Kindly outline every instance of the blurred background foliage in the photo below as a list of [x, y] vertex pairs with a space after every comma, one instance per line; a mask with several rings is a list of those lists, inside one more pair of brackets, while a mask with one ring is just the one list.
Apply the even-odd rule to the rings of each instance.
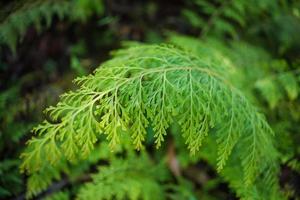
[[[19, 154], [25, 147], [25, 141], [31, 137], [30, 129], [43, 117], [42, 111], [48, 106], [57, 102], [59, 95], [73, 87], [70, 80], [91, 72], [103, 61], [107, 59], [110, 51], [124, 45], [123, 41], [131, 41], [153, 43], [168, 42], [199, 54], [207, 53], [215, 55], [217, 59], [230, 62], [239, 67], [243, 76], [237, 76], [239, 86], [262, 111], [276, 133], [275, 140], [281, 159], [280, 181], [281, 189], [287, 199], [300, 199], [300, 129], [299, 125], [300, 119], [299, 89], [300, 74], [300, 0], [265, 0], [259, 1], [249, 0], [185, 0], [162, 1], [150, 0], [143, 1], [87, 0], [15, 0], [0, 4], [0, 160], [0, 199], [44, 198], [49, 199], [73, 199], [79, 192], [79, 197], [90, 199], [82, 188], [83, 184], [92, 180], [96, 183], [101, 177], [92, 174], [103, 168], [103, 173], [109, 173], [116, 166], [127, 168], [134, 161], [142, 164], [134, 167], [144, 170], [155, 161], [154, 175], [149, 171], [145, 182], [151, 189], [145, 192], [135, 179], [127, 184], [133, 184], [138, 191], [123, 191], [123, 195], [136, 200], [134, 194], [141, 192], [144, 199], [151, 199], [151, 194], [159, 197], [162, 189], [167, 199], [236, 199], [235, 193], [225, 177], [218, 176], [212, 167], [213, 163], [207, 154], [211, 153], [209, 148], [196, 157], [187, 157], [188, 153], [180, 142], [168, 142], [166, 156], [160, 150], [155, 153], [149, 146], [149, 155], [137, 158], [135, 152], [131, 152], [125, 147], [119, 150], [119, 154], [111, 155], [107, 147], [103, 146], [97, 148], [88, 160], [77, 163], [69, 163], [63, 160], [57, 168], [47, 167], [42, 172], [29, 176], [19, 174]], [[102, 194], [108, 199], [113, 195], [103, 189]], [[160, 188], [151, 182], [164, 183], [165, 188]], [[156, 164], [161, 160], [165, 160], [166, 166]], [[88, 183], [84, 186], [92, 190], [94, 186]], [[113, 187], [123, 188], [121, 184]]]

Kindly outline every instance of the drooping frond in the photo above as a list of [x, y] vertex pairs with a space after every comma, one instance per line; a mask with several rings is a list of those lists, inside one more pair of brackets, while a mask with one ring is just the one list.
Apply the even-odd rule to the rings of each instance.
[[[206, 141], [206, 148], [199, 153], [201, 158], [207, 160], [210, 164], [215, 165], [215, 157], [223, 158], [222, 154], [227, 153], [222, 150], [227, 149], [232, 149], [232, 159], [221, 173], [224, 178], [235, 191], [240, 198], [245, 199], [264, 199], [272, 197], [271, 199], [280, 199], [280, 193], [278, 187], [277, 172], [278, 174], [278, 163], [270, 161], [277, 157], [277, 153], [272, 144], [270, 138], [266, 138], [260, 137], [261, 133], [259, 132], [253, 132], [253, 134], [246, 135], [244, 140], [236, 145], [230, 146], [235, 139], [236, 135], [234, 134], [218, 134], [215, 142], [214, 137]], [[235, 68], [234, 72], [239, 72], [234, 74], [235, 79], [232, 81], [235, 86], [241, 88], [247, 95], [247, 97], [252, 97], [252, 90], [254, 85], [249, 84], [249, 80], [255, 83], [259, 78], [264, 77], [264, 73], [271, 67], [266, 63], [272, 60], [264, 51], [260, 51], [260, 49], [253, 49], [253, 46], [246, 44], [236, 46], [234, 42], [231, 47], [216, 41], [207, 39], [203, 40], [196, 39], [191, 37], [176, 35], [172, 34], [169, 38], [169, 41], [199, 56], [203, 56], [209, 62], [222, 63], [227, 63], [229, 67], [231, 66]], [[257, 180], [253, 186], [245, 185], [240, 178], [243, 174], [243, 168], [248, 167], [248, 170], [252, 169], [261, 171], [261, 176]], [[263, 146], [267, 149], [263, 150], [269, 153], [270, 160], [263, 165], [256, 166], [254, 163], [258, 163], [259, 161], [253, 161], [253, 166], [248, 166], [249, 160], [255, 160], [255, 151]], [[239, 164], [238, 159], [240, 152], [244, 152], [244, 156], [242, 158], [247, 160]], [[212, 152], [219, 142], [219, 148], [218, 155], [214, 155]], [[251, 146], [253, 147], [245, 151], [245, 146]], [[216, 166], [223, 162], [220, 159]], [[217, 49], [211, 47], [217, 45]], [[251, 175], [245, 179], [250, 179]], [[272, 91], [265, 91], [270, 93]]]
[[[251, 95], [257, 95], [254, 90], [258, 90], [264, 100], [268, 103], [270, 108], [273, 109], [278, 106], [280, 101], [284, 99], [285, 95], [289, 101], [295, 101], [299, 94], [300, 82], [298, 77], [300, 72], [299, 68], [287, 72], [288, 64], [283, 60], [273, 59], [269, 54], [262, 49], [246, 43], [236, 42], [232, 41], [229, 46], [218, 41], [208, 38], [205, 40], [200, 40], [196, 38], [174, 34], [169, 34], [169, 42], [194, 53], [196, 55], [201, 55], [207, 62], [226, 65], [230, 68], [236, 69], [231, 71], [233, 74], [235, 81], [233, 84], [244, 91], [247, 91]], [[249, 82], [253, 82], [255, 84], [249, 84]]]
[[207, 62], [199, 56], [195, 56], [191, 53], [171, 46], [161, 45], [142, 45], [115, 52], [115, 57], [98, 68], [93, 75], [85, 76], [74, 81], [81, 87], [77, 90], [63, 95], [61, 100], [56, 107], [50, 107], [47, 111], [50, 120], [44, 122], [35, 129], [36, 136], [29, 141], [28, 151], [23, 154], [22, 170], [34, 171], [39, 169], [41, 160], [45, 159], [53, 164], [63, 157], [73, 161], [82, 155], [87, 156], [94, 147], [100, 134], [105, 134], [112, 150], [122, 141], [120, 138], [122, 134], [129, 134], [136, 149], [141, 149], [146, 138], [148, 128], [153, 128], [156, 147], [160, 147], [165, 139], [167, 131], [171, 124], [178, 122], [180, 126], [182, 135], [190, 152], [194, 154], [198, 152], [203, 142], [209, 134], [217, 134], [218, 163], [216, 168], [220, 171], [224, 167], [234, 147], [238, 144], [244, 146], [238, 154], [242, 162], [245, 181], [248, 186], [257, 178], [264, 166], [275, 161], [275, 156], [268, 151], [273, 148], [271, 140], [272, 131], [265, 120], [247, 100], [244, 95], [231, 84], [228, 72], [228, 67]]

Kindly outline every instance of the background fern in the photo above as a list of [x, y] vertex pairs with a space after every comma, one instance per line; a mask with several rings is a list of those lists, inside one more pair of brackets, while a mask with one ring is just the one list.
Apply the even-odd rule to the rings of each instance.
[[0, 26], [0, 44], [7, 44], [11, 50], [16, 51], [16, 46], [25, 34], [28, 27], [33, 25], [40, 33], [42, 29], [49, 28], [55, 15], [61, 20], [65, 18], [71, 21], [75, 21], [80, 20], [84, 21], [94, 13], [101, 14], [103, 11], [103, 5], [101, 0], [90, 0], [86, 1], [80, 0], [68, 0], [58, 1], [54, 0], [38, 1], [26, 0], [19, 3], [13, 2], [10, 7], [13, 7], [8, 14], [3, 11]]
[[90, 199], [96, 197], [99, 199], [135, 199], [165, 199], [163, 189], [158, 181], [162, 181], [164, 176], [161, 176], [164, 172], [165, 169], [160, 166], [153, 166], [150, 168], [151, 164], [150, 159], [143, 155], [136, 158], [131, 158], [124, 160], [116, 160], [111, 163], [109, 167], [100, 167], [99, 173], [93, 176], [93, 182], [87, 184], [83, 186], [78, 195], [78, 199]]

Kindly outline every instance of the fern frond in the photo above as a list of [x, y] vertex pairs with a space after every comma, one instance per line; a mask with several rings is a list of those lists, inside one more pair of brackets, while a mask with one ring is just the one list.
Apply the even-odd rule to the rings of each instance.
[[[171, 43], [181, 47], [197, 55], [201, 55], [207, 62], [212, 62], [216, 64], [221, 64], [225, 65], [231, 70], [228, 72], [231, 76], [232, 81], [235, 86], [249, 94], [248, 97], [256, 96], [258, 94], [254, 94], [253, 90], [258, 90], [263, 98], [269, 105], [270, 108], [273, 109], [278, 106], [281, 101], [286, 97], [291, 101], [295, 101], [299, 94], [299, 81], [297, 77], [299, 73], [298, 69], [287, 71], [282, 71], [288, 67], [286, 61], [273, 59], [270, 55], [262, 49], [256, 47], [246, 43], [236, 42], [231, 42], [230, 46], [207, 37], [205, 40], [201, 40], [191, 37], [174, 34], [169, 34], [169, 40]], [[249, 82], [254, 82], [255, 84], [249, 84]], [[277, 74], [273, 71], [278, 71]]]
[[282, 86], [285, 90], [288, 97], [291, 101], [296, 99], [298, 97], [299, 93], [299, 89], [300, 85], [299, 80], [298, 82], [296, 75], [291, 72], [288, 72], [280, 74], [278, 78]]
[[226, 67], [207, 62], [203, 59], [192, 54], [169, 45], [142, 45], [115, 52], [115, 57], [105, 63], [91, 75], [74, 80], [80, 87], [77, 91], [66, 93], [56, 107], [51, 107], [47, 110], [50, 120], [46, 121], [35, 129], [37, 137], [29, 141], [29, 151], [23, 154], [23, 161], [22, 170], [34, 171], [39, 169], [42, 158], [46, 158], [52, 164], [63, 157], [73, 160], [83, 155], [87, 155], [93, 149], [99, 135], [104, 134], [113, 150], [121, 141], [120, 136], [126, 133], [131, 136], [135, 148], [140, 149], [144, 141], [147, 128], [153, 128], [156, 147], [160, 147], [167, 133], [168, 128], [177, 121], [179, 124], [188, 149], [194, 154], [198, 151], [206, 137], [210, 134], [215, 132], [218, 137], [218, 170], [222, 169], [236, 144], [243, 143], [244, 145], [239, 154], [243, 164], [246, 183], [250, 185], [260, 172], [260, 167], [275, 160], [268, 150], [274, 146], [269, 142], [265, 143], [268, 138], [271, 142], [272, 131], [265, 120], [247, 100], [240, 91], [235, 88], [230, 82]]
[[31, 198], [39, 194], [43, 191], [49, 187], [54, 180], [59, 180], [61, 177], [60, 171], [55, 168], [51, 167], [53, 166], [47, 166], [49, 167], [44, 167], [39, 173], [35, 173], [30, 176], [27, 181], [27, 187], [26, 198]]
[[64, 0], [60, 1], [54, 0], [48, 0], [44, 1], [38, 0], [28, 0], [17, 3], [10, 11], [8, 15], [4, 16], [0, 20], [0, 44], [7, 44], [14, 53], [17, 44], [22, 38], [26, 32], [27, 28], [32, 25], [39, 31], [43, 29], [48, 28], [51, 24], [54, 16], [56, 16], [61, 20], [67, 17], [70, 21], [74, 20], [79, 20], [83, 21], [94, 13], [101, 14], [103, 10], [102, 0], [84, 0], [86, 1], [78, 0]]
[[[266, 127], [269, 125], [259, 124], [253, 124], [251, 121], [248, 127], [252, 127], [252, 134], [249, 134], [242, 139], [238, 132], [226, 131], [231, 129], [230, 124], [236, 122], [235, 117], [232, 113], [232, 118], [227, 125], [216, 132], [222, 132], [217, 135], [216, 143], [212, 142], [214, 138], [209, 138], [206, 143], [206, 149], [200, 151], [200, 157], [203, 157], [219, 169], [224, 167], [223, 162], [227, 158], [228, 152], [234, 155], [225, 168], [221, 173], [224, 178], [232, 187], [236, 191], [238, 196], [244, 199], [265, 199], [271, 196], [273, 200], [281, 197], [278, 187], [277, 173], [278, 173], [277, 153], [272, 144], [272, 139], [263, 136], [261, 132], [261, 127]], [[206, 57], [218, 62], [222, 63], [222, 61], [235, 68], [234, 72], [239, 72], [232, 75], [237, 79], [232, 81], [236, 87], [242, 88], [247, 96], [252, 97], [252, 93], [253, 86], [249, 85], [249, 79], [254, 81], [264, 76], [264, 71], [271, 67], [265, 64], [272, 59], [264, 51], [260, 51], [247, 44], [229, 47], [221, 43], [216, 42], [212, 40], [200, 40], [193, 38], [174, 34], [170, 36], [169, 41], [197, 55]], [[252, 178], [256, 170], [260, 171], [261, 175], [253, 186], [249, 186]], [[262, 157], [260, 152], [262, 148], [266, 148], [262, 152], [269, 152], [265, 163], [257, 165]], [[247, 184], [242, 183], [240, 178], [243, 174], [243, 171], [247, 171], [248, 177], [245, 178]], [[219, 146], [218, 156], [211, 153], [218, 143]], [[242, 163], [235, 162], [242, 152]], [[259, 115], [262, 123], [266, 123], [262, 115]], [[217, 156], [218, 163], [216, 164], [214, 160]], [[217, 46], [217, 49], [211, 48], [211, 46]], [[271, 92], [266, 90], [266, 95]], [[244, 79], [248, 81], [244, 83]], [[227, 149], [231, 151], [227, 151], [223, 151]], [[235, 107], [230, 108], [235, 110]], [[250, 148], [245, 149], [246, 146]], [[253, 164], [251, 167], [249, 163]]]
[[[92, 152], [87, 159], [81, 161], [71, 165], [68, 163], [66, 159], [61, 159], [57, 165], [53, 166], [49, 165], [47, 162], [42, 163], [42, 166], [40, 170], [35, 172], [31, 173], [27, 180], [27, 184], [26, 197], [30, 199], [40, 194], [50, 187], [56, 182], [64, 180], [61, 179], [67, 179], [69, 182], [76, 183], [82, 174], [88, 172], [91, 165], [95, 165], [100, 159], [112, 160], [116, 158], [110, 151], [109, 146], [105, 143], [101, 143], [101, 149], [98, 145], [95, 150]], [[121, 148], [118, 152], [122, 150]], [[126, 153], [129, 154], [129, 152]]]
[[299, 81], [297, 79], [295, 74], [291, 72], [283, 72], [276, 75], [270, 76], [263, 79], [257, 81], [256, 83], [256, 87], [262, 95], [262, 97], [266, 100], [269, 105], [271, 109], [273, 109], [278, 106], [280, 101], [285, 97], [283, 96], [287, 96], [290, 101], [294, 100], [298, 97], [300, 85]]
[[239, 29], [250, 26], [252, 21], [263, 13], [268, 12], [269, 8], [275, 9], [279, 6], [278, 2], [274, 1], [261, 1], [256, 3], [255, 9], [253, 9], [253, 2], [249, 1], [239, 1], [227, 0], [219, 1], [197, 0], [190, 0], [189, 3], [191, 7], [190, 9], [183, 9], [182, 12], [183, 17], [195, 28], [201, 30], [200, 36], [204, 38], [209, 35], [214, 35], [219, 37], [230, 36], [233, 38], [237, 38], [240, 33]]
[[160, 184], [161, 177], [159, 176], [158, 170], [162, 173], [165, 169], [160, 165], [153, 167], [148, 157], [142, 155], [138, 157], [131, 158], [124, 160], [121, 159], [115, 160], [108, 166], [104, 166], [99, 168], [99, 172], [93, 176], [93, 181], [84, 185], [79, 191], [77, 199], [81, 200], [90, 199], [96, 199], [100, 200], [105, 199], [115, 199], [119, 200], [126, 199], [134, 200], [141, 199], [145, 200], [158, 199], [165, 199], [164, 194], [164, 188]]

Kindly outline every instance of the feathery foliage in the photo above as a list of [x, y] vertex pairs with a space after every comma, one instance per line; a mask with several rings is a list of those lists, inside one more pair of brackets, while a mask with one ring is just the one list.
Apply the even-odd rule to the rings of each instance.
[[[80, 162], [69, 164], [66, 159], [60, 160], [59, 164], [54, 166], [48, 165], [45, 162], [43, 166], [40, 170], [30, 174], [29, 178], [27, 180], [27, 185], [26, 198], [32, 198], [40, 194], [45, 191], [48, 187], [57, 182], [59, 183], [62, 179], [63, 176], [67, 176], [68, 180], [67, 182], [71, 183], [75, 183], [78, 181], [82, 181], [82, 174], [88, 171], [91, 165], [96, 165], [97, 162], [102, 159], [108, 160], [113, 160], [115, 159], [114, 155], [110, 151], [108, 145], [105, 143], [101, 143], [101, 149], [98, 145], [95, 149], [89, 156], [89, 157], [84, 160], [80, 160]], [[123, 150], [118, 148], [117, 152], [121, 152]]]
[[93, 176], [93, 181], [82, 186], [82, 187], [79, 191], [77, 200], [78, 199], [82, 200], [87, 199], [115, 199], [119, 200], [126, 199], [134, 200], [141, 199], [147, 200], [156, 199], [165, 199], [164, 195], [164, 188], [160, 184], [164, 177], [163, 173], [166, 173], [165, 168], [161, 165], [154, 166], [145, 154], [138, 157], [134, 156], [130, 158], [125, 160], [121, 159], [113, 160], [109, 166], [104, 166], [99, 168], [99, 172]]
[[[200, 37], [204, 37], [212, 34], [221, 37], [228, 35], [234, 38], [238, 37], [241, 28], [246, 28], [253, 19], [252, 17], [256, 17], [262, 15], [263, 12], [269, 12], [266, 10], [271, 8], [275, 11], [278, 7], [278, 1], [261, 1], [259, 2], [239, 0], [238, 1], [228, 0], [221, 1], [217, 0], [212, 1], [202, 0], [190, 0], [188, 2], [191, 8], [189, 9], [186, 8], [182, 10], [182, 14], [185, 19], [195, 28], [201, 30]], [[256, 6], [252, 7], [255, 2]]]
[[[299, 150], [294, 146], [300, 138], [294, 133], [296, 124], [299, 119], [299, 110], [297, 104], [298, 91], [300, 86], [298, 77], [299, 70], [297, 69], [288, 71], [289, 67], [287, 63], [282, 60], [275, 60], [265, 51], [249, 44], [238, 42], [231, 42], [230, 46], [221, 43], [215, 40], [207, 39], [201, 41], [191, 37], [175, 35], [174, 34], [169, 37], [169, 41], [198, 55], [202, 55], [205, 52], [214, 56], [214, 60], [225, 60], [232, 65], [238, 66], [234, 81], [234, 85], [242, 90], [247, 97], [256, 103], [265, 113], [271, 120], [271, 125], [276, 131], [276, 147], [279, 147], [281, 163], [290, 166], [293, 170], [298, 171], [298, 165], [297, 157]], [[243, 184], [239, 182], [239, 178], [242, 174], [241, 169], [238, 164], [229, 162], [226, 168], [221, 173], [224, 178], [239, 195], [251, 199], [255, 197], [258, 199], [283, 199], [282, 195], [278, 194], [279, 186], [275, 184], [273, 188], [269, 187], [259, 186], [261, 179], [257, 183], [256, 187], [251, 189], [247, 188], [243, 188]], [[213, 160], [215, 157], [212, 152], [216, 144], [209, 142], [206, 146], [205, 151], [200, 151], [200, 157], [208, 161], [213, 165], [215, 164]], [[273, 176], [273, 183], [278, 182], [276, 174], [278, 167], [275, 163], [273, 167], [275, 173]], [[291, 196], [296, 195], [294, 191], [289, 189], [288, 191], [285, 191], [285, 196]], [[271, 85], [274, 89], [268, 88], [266, 82]], [[184, 161], [185, 159], [185, 152], [181, 152]], [[265, 106], [265, 102], [269, 103], [269, 108]], [[281, 109], [289, 110], [288, 114]], [[217, 50], [210, 47], [218, 47]], [[257, 84], [249, 84], [249, 82], [255, 83]], [[277, 96], [281, 99], [273, 98]]]
[[53, 165], [65, 156], [68, 160], [75, 161], [80, 157], [89, 155], [92, 150], [100, 134], [105, 134], [112, 150], [121, 142], [120, 138], [122, 134], [130, 134], [135, 149], [142, 149], [148, 128], [154, 129], [155, 147], [160, 147], [165, 139], [169, 127], [176, 122], [178, 122], [187, 147], [192, 154], [196, 154], [209, 134], [215, 134], [218, 145], [217, 170], [222, 170], [235, 147], [240, 146], [238, 153], [243, 167], [245, 185], [251, 185], [260, 174], [271, 170], [270, 166], [276, 161], [276, 155], [271, 141], [272, 131], [262, 115], [248, 102], [244, 95], [228, 81], [230, 76], [227, 72], [234, 69], [206, 62], [205, 55], [203, 60], [191, 53], [169, 45], [140, 45], [123, 50], [114, 53], [114, 58], [105, 63], [91, 75], [76, 79], [75, 82], [80, 85], [79, 89], [73, 92], [66, 93], [56, 107], [51, 107], [46, 111], [50, 119], [34, 129], [37, 135], [29, 141], [29, 150], [22, 155], [23, 159], [22, 169], [32, 172], [40, 169], [44, 158]]
[[[194, 0], [182, 1], [178, 4], [150, 0], [142, 3], [138, 2], [91, 0], [23, 0], [1, 3], [0, 20], [1, 71], [0, 96], [0, 198], [91, 199], [211, 199], [274, 200], [295, 199], [299, 197], [298, 180], [300, 172], [299, 123], [300, 117], [299, 94], [300, 89], [299, 58], [300, 3], [296, 0], [271, 1]], [[33, 129], [34, 136], [28, 140], [26, 150], [21, 149], [27, 138], [25, 134], [40, 118], [41, 105], [50, 104], [62, 88], [70, 88], [67, 73], [70, 68], [60, 67], [53, 71], [53, 67], [70, 65], [72, 71], [81, 76], [74, 81], [77, 89], [63, 94], [58, 104], [45, 110], [46, 120]], [[106, 53], [118, 45], [122, 39], [133, 39], [138, 41], [127, 42], [121, 50], [114, 51], [111, 58], [99, 66], [92, 74], [85, 76], [94, 64], [106, 58]], [[50, 80], [56, 87], [47, 94], [39, 91], [36, 98], [36, 84], [42, 83], [41, 90]], [[43, 75], [47, 79], [31, 76], [29, 65], [35, 66], [38, 76]], [[166, 41], [167, 44], [145, 45], [139, 41], [154, 43]], [[164, 29], [175, 31], [164, 39]], [[30, 50], [36, 43], [39, 50], [31, 54]], [[46, 33], [36, 38], [36, 34], [46, 30]], [[20, 174], [17, 169], [19, 165], [24, 175]], [[22, 150], [21, 160], [17, 158]], [[39, 100], [40, 96], [48, 100]], [[199, 36], [193, 38], [186, 35]]]
[[9, 11], [1, 13], [0, 30], [0, 44], [5, 44], [9, 46], [11, 50], [15, 52], [16, 46], [25, 34], [28, 27], [32, 25], [39, 31], [46, 28], [48, 29], [56, 15], [60, 20], [66, 18], [71, 21], [84, 21], [94, 13], [101, 14], [103, 10], [102, 0], [61, 0], [63, 1], [51, 0], [42, 1], [40, 0], [36, 1], [29, 0], [25, 0], [14, 4], [8, 7]]

